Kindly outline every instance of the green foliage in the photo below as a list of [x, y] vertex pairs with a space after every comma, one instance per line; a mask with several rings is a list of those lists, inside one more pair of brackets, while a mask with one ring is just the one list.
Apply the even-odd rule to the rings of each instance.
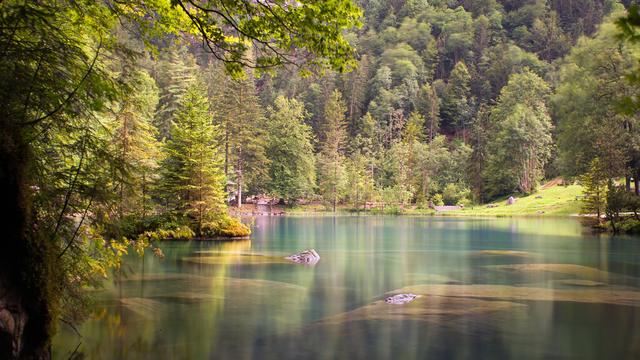
[[174, 122], [170, 132], [171, 138], [165, 145], [166, 158], [163, 163], [163, 182], [162, 187], [165, 203], [173, 209], [192, 219], [196, 235], [201, 237], [203, 224], [211, 218], [225, 210], [224, 177], [222, 166], [222, 158], [216, 141], [220, 133], [219, 127], [212, 125], [206, 93], [202, 86], [195, 84], [189, 88], [181, 100], [178, 108], [175, 113]]
[[310, 127], [302, 122], [306, 116], [303, 104], [294, 99], [288, 99], [281, 96], [276, 99], [274, 108], [268, 108], [267, 142], [266, 153], [270, 155], [269, 178], [267, 188], [269, 192], [284, 199], [295, 200], [302, 196], [310, 194], [315, 186], [315, 160], [311, 143], [312, 135]]
[[470, 190], [466, 188], [461, 188], [458, 184], [450, 183], [445, 186], [442, 193], [442, 199], [445, 205], [465, 205], [469, 204]]
[[616, 185], [612, 179], [609, 179], [607, 185], [606, 202], [605, 213], [614, 233], [621, 231], [617, 226], [621, 217], [621, 213], [625, 210], [627, 203], [628, 193], [624, 187]]
[[157, 172], [160, 156], [160, 145], [156, 139], [156, 128], [151, 124], [158, 101], [158, 90], [155, 82], [146, 71], [138, 70], [129, 73], [125, 72], [120, 76], [120, 80], [127, 85], [127, 92], [111, 111], [114, 115], [112, 121], [115, 127], [113, 139], [114, 153], [122, 173], [118, 183], [119, 200], [118, 211], [120, 216], [127, 214], [140, 214], [143, 218], [154, 208], [151, 199], [152, 189], [158, 179]]
[[248, 237], [251, 233], [250, 228], [242, 223], [237, 219], [228, 216], [224, 216], [212, 222], [207, 222], [203, 224], [202, 235], [205, 238], [215, 238], [219, 237], [234, 238]]
[[473, 99], [471, 98], [470, 85], [471, 78], [466, 65], [461, 61], [456, 64], [448, 81], [446, 91], [444, 95], [441, 109], [441, 113], [444, 121], [444, 125], [455, 131], [464, 131], [469, 124], [473, 115], [472, 111], [473, 105]]
[[[638, 8], [631, 6], [626, 18], [618, 20], [621, 4], [610, 1], [363, 1], [365, 31], [356, 30], [361, 12], [351, 0], [284, 2], [211, 1], [151, 0], [103, 1], [3, 1], [0, 7], [0, 100], [0, 184], [7, 194], [5, 213], [16, 215], [7, 231], [0, 274], [20, 288], [25, 273], [30, 280], [25, 297], [45, 306], [40, 315], [49, 320], [61, 314], [73, 318], [74, 310], [87, 301], [79, 289], [97, 285], [131, 248], [140, 253], [159, 239], [249, 235], [249, 228], [225, 214], [228, 191], [271, 194], [290, 201], [319, 194], [334, 207], [344, 199], [358, 209], [367, 201], [382, 201], [387, 212], [398, 213], [414, 203], [456, 204], [468, 202], [470, 186], [478, 201], [515, 191], [532, 193], [549, 168], [558, 166], [568, 176], [582, 175], [587, 194], [584, 211], [602, 211], [603, 180], [638, 174], [640, 139], [637, 132], [637, 48], [619, 41], [637, 42]], [[638, 198], [611, 184], [607, 212], [617, 230], [628, 225], [621, 213], [638, 211]], [[495, 214], [573, 209], [579, 202], [548, 203], [528, 198], [509, 208], [495, 210]], [[558, 161], [551, 166], [554, 154], [551, 115], [557, 125]], [[550, 88], [541, 78], [547, 79], [556, 90], [548, 103]], [[337, 74], [359, 64], [351, 74]]]
[[[489, 98], [493, 98], [499, 94], [501, 89], [506, 85], [511, 75], [522, 71], [528, 69], [541, 76], [545, 74], [548, 66], [545, 62], [540, 60], [535, 54], [530, 53], [511, 43], [502, 43], [486, 49], [480, 61], [479, 66], [482, 71], [484, 80], [490, 85]], [[487, 98], [487, 94], [480, 94], [481, 98]]]
[[607, 174], [605, 173], [605, 169], [598, 157], [592, 160], [589, 171], [581, 177], [581, 181], [584, 187], [584, 194], [585, 198], [583, 202], [583, 206], [582, 211], [587, 214], [596, 214], [598, 221], [600, 221], [601, 217], [605, 210], [607, 197]]
[[318, 172], [319, 188], [320, 194], [326, 202], [332, 205], [333, 212], [335, 211], [337, 203], [341, 200], [345, 191], [345, 166], [344, 151], [347, 133], [345, 114], [346, 108], [340, 92], [336, 89], [331, 95], [325, 106], [325, 123], [323, 124], [324, 134], [317, 163], [318, 165]]
[[533, 192], [544, 175], [544, 167], [549, 158], [552, 144], [551, 132], [552, 126], [550, 117], [545, 104], [545, 99], [549, 91], [549, 86], [539, 77], [528, 70], [520, 74], [514, 74], [507, 85], [502, 90], [498, 103], [491, 113], [492, 132], [488, 146], [489, 157], [485, 171], [486, 185], [486, 191], [490, 196], [507, 195], [514, 191], [527, 194]]
[[207, 66], [209, 88], [208, 88], [210, 108], [212, 109], [214, 122], [220, 126], [220, 144], [224, 149], [224, 169], [227, 180], [235, 183], [236, 203], [241, 206], [243, 191], [256, 194], [266, 190], [264, 185], [267, 181], [269, 175], [267, 171], [269, 160], [265, 152], [266, 140], [266, 135], [264, 111], [257, 94], [256, 88], [251, 78], [239, 79], [234, 79], [225, 74], [222, 68], [212, 63]]
[[431, 203], [432, 202], [434, 206], [444, 206], [445, 204], [443, 194], [437, 193], [439, 194], [435, 194], [431, 199]]
[[154, 122], [159, 132], [158, 139], [169, 139], [174, 113], [178, 110], [182, 98], [190, 87], [196, 82], [198, 69], [195, 58], [185, 47], [176, 48], [172, 47], [163, 52], [158, 64], [156, 79], [161, 90], [159, 107]]
[[565, 59], [559, 71], [558, 86], [552, 100], [554, 114], [558, 122], [558, 136], [559, 162], [564, 173], [573, 176], [588, 172], [592, 159], [599, 157], [603, 165], [608, 166], [607, 173], [612, 177], [625, 176], [629, 160], [638, 157], [635, 146], [638, 136], [635, 125], [636, 119], [620, 109], [626, 98], [637, 96], [637, 88], [627, 81], [626, 76], [636, 65], [639, 57], [637, 49], [620, 44], [616, 37], [617, 32], [611, 22], [603, 24], [595, 38], [585, 38], [580, 40], [577, 45]]

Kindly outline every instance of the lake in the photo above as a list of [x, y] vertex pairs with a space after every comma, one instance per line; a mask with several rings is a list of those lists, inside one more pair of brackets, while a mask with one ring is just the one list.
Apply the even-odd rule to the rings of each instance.
[[[431, 358], [462, 359], [473, 358], [500, 359], [636, 359], [640, 358], [640, 238], [588, 234], [576, 219], [512, 218], [482, 219], [430, 217], [334, 216], [257, 217], [253, 222], [253, 239], [234, 242], [166, 242], [160, 244], [166, 258], [160, 259], [148, 252], [145, 257], [129, 256], [120, 274], [109, 280], [104, 291], [98, 292], [91, 318], [78, 327], [81, 336], [62, 323], [52, 345], [54, 358], [66, 359], [76, 350], [75, 356], [96, 359], [418, 359]], [[283, 256], [313, 247], [322, 258], [314, 267], [287, 262]], [[406, 305], [386, 304], [383, 299], [397, 293], [412, 293], [421, 296]]]

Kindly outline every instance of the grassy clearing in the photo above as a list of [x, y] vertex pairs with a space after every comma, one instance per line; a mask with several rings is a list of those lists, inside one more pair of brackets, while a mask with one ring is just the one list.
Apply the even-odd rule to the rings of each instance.
[[512, 205], [506, 205], [506, 198], [486, 205], [475, 205], [462, 210], [442, 213], [446, 215], [470, 216], [566, 216], [579, 213], [583, 202], [576, 198], [582, 194], [583, 190], [582, 186], [576, 185], [571, 185], [567, 186], [554, 186], [547, 189], [542, 189], [531, 195], [523, 197], [517, 199], [516, 203]]
[[[552, 185], [531, 195], [517, 198], [516, 204], [506, 205], [506, 197], [485, 205], [471, 205], [464, 209], [455, 211], [439, 212], [426, 208], [405, 208], [397, 212], [389, 213], [394, 207], [389, 207], [383, 211], [379, 209], [363, 211], [359, 214], [387, 214], [420, 215], [465, 216], [511, 217], [520, 216], [567, 216], [579, 213], [583, 202], [576, 198], [584, 193], [581, 185]], [[307, 204], [283, 208], [287, 214], [303, 215], [320, 214], [329, 215], [334, 214], [322, 204]], [[356, 214], [348, 205], [340, 205], [337, 210], [340, 214], [350, 213]]]

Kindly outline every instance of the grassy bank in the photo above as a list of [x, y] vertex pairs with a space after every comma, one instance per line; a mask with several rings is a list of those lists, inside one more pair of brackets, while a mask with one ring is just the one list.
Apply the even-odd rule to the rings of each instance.
[[[506, 198], [497, 200], [489, 204], [479, 205], [471, 205], [464, 209], [455, 211], [439, 212], [429, 209], [412, 207], [403, 209], [398, 212], [397, 208], [389, 207], [383, 211], [379, 209], [367, 211], [361, 211], [360, 214], [392, 214], [415, 215], [470, 216], [496, 216], [500, 217], [523, 216], [568, 216], [579, 213], [583, 202], [576, 198], [582, 194], [583, 188], [578, 185], [563, 186], [559, 185], [541, 189], [533, 195], [518, 197], [516, 203], [512, 205], [506, 205]], [[332, 213], [320, 204], [312, 204], [310, 205], [299, 205], [283, 208], [285, 213], [299, 215], [322, 214], [328, 215]], [[338, 206], [338, 212], [342, 214], [356, 212], [347, 206]]]
[[464, 216], [561, 216], [567, 216], [580, 213], [582, 202], [576, 198], [581, 195], [583, 190], [582, 186], [576, 185], [568, 186], [555, 186], [545, 189], [541, 189], [537, 193], [517, 199], [516, 203], [512, 205], [506, 205], [506, 198], [486, 205], [481, 205], [471, 206], [462, 210], [446, 212], [441, 214]]

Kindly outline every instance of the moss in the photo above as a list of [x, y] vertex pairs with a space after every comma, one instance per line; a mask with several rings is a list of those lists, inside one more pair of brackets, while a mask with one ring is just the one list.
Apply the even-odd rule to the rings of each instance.
[[251, 233], [250, 228], [235, 218], [226, 216], [215, 221], [205, 223], [202, 228], [202, 236], [206, 238], [224, 237], [233, 238], [247, 238]]

